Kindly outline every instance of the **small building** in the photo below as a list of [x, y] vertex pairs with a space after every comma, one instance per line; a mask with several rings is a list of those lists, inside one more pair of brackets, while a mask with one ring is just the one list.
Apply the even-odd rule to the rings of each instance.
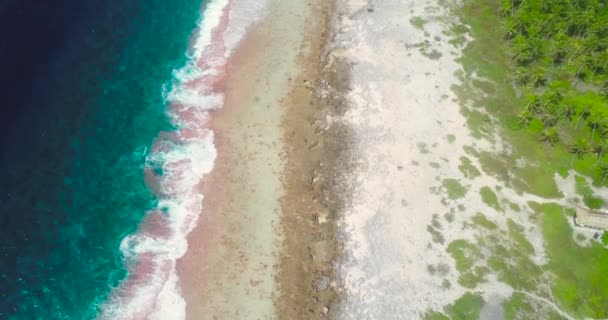
[[608, 213], [590, 209], [584, 208], [580, 206], [577, 206], [575, 215], [574, 220], [575, 224], [581, 226], [595, 229], [604, 230], [608, 230]]

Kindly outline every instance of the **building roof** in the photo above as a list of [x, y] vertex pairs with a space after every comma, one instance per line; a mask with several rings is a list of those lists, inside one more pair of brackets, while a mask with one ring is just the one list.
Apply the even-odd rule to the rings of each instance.
[[608, 214], [604, 212], [589, 209], [578, 206], [576, 209], [575, 222], [578, 225], [599, 229], [608, 229]]

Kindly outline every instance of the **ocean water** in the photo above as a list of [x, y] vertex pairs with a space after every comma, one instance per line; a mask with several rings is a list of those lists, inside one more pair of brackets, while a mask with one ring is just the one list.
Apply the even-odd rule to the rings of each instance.
[[[164, 244], [182, 241], [184, 237], [170, 236], [156, 248], [150, 239], [159, 239], [166, 225], [179, 222], [178, 227], [186, 229], [196, 221], [196, 217], [188, 217], [188, 212], [200, 210], [202, 195], [193, 194], [196, 182], [182, 183], [185, 178], [196, 179], [211, 169], [214, 156], [213, 135], [202, 128], [186, 128], [192, 132], [187, 138], [181, 121], [187, 118], [204, 124], [204, 114], [188, 112], [188, 104], [174, 103], [173, 111], [167, 112], [168, 106], [181, 94], [201, 102], [202, 97], [189, 95], [177, 88], [178, 77], [194, 77], [192, 62], [194, 35], [206, 3], [199, 0], [168, 1], [164, 0], [60, 0], [54, 1], [0, 0], [0, 50], [2, 107], [0, 136], [0, 319], [91, 319], [99, 316], [109, 318], [124, 314], [126, 318], [135, 316], [119, 309], [130, 304], [124, 301], [137, 296], [126, 285], [137, 286], [155, 274], [148, 269], [171, 269], [154, 261], [157, 255], [170, 256], [166, 261], [173, 261], [182, 254], [160, 247]], [[142, 237], [142, 229], [158, 233], [153, 237]], [[153, 262], [151, 267], [145, 265], [146, 258]], [[136, 268], [142, 277], [134, 279]], [[166, 278], [158, 283], [176, 282]], [[165, 289], [160, 296], [171, 295]], [[187, 174], [193, 169], [197, 175]]]

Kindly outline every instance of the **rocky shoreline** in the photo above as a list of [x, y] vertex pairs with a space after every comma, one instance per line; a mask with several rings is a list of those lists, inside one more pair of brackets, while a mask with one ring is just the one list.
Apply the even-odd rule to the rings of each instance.
[[281, 228], [284, 238], [277, 278], [279, 292], [275, 300], [275, 307], [281, 319], [302, 319], [335, 318], [333, 311], [339, 301], [340, 293], [336, 272], [342, 250], [338, 225], [352, 189], [348, 177], [355, 165], [353, 154], [354, 137], [347, 124], [334, 120], [343, 116], [348, 109], [347, 94], [349, 87], [350, 65], [338, 55], [340, 50], [332, 47], [332, 24], [336, 4], [319, 1], [317, 18], [307, 39], [310, 50], [299, 57], [303, 71], [293, 82], [293, 88], [285, 102], [288, 108], [285, 114], [283, 125], [286, 150], [284, 182], [285, 195], [282, 200]]

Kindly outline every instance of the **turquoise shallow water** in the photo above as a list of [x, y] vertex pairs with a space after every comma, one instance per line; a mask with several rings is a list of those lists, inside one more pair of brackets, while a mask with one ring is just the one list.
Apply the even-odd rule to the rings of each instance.
[[[91, 1], [88, 15], [67, 25], [57, 49], [35, 55], [44, 60], [25, 87], [27, 93], [19, 103], [20, 111], [4, 130], [1, 162], [3, 179], [0, 191], [1, 221], [0, 318], [17, 319], [92, 319], [98, 312], [99, 303], [105, 301], [108, 294], [126, 275], [119, 249], [121, 238], [133, 231], [147, 210], [154, 206], [156, 200], [144, 184], [142, 167], [156, 133], [170, 127], [164, 113], [166, 105], [162, 95], [170, 86], [173, 71], [185, 63], [189, 37], [200, 15], [201, 0], [166, 1], [162, 0], [114, 0], [102, 6]], [[71, 6], [67, 0], [62, 5]]]

